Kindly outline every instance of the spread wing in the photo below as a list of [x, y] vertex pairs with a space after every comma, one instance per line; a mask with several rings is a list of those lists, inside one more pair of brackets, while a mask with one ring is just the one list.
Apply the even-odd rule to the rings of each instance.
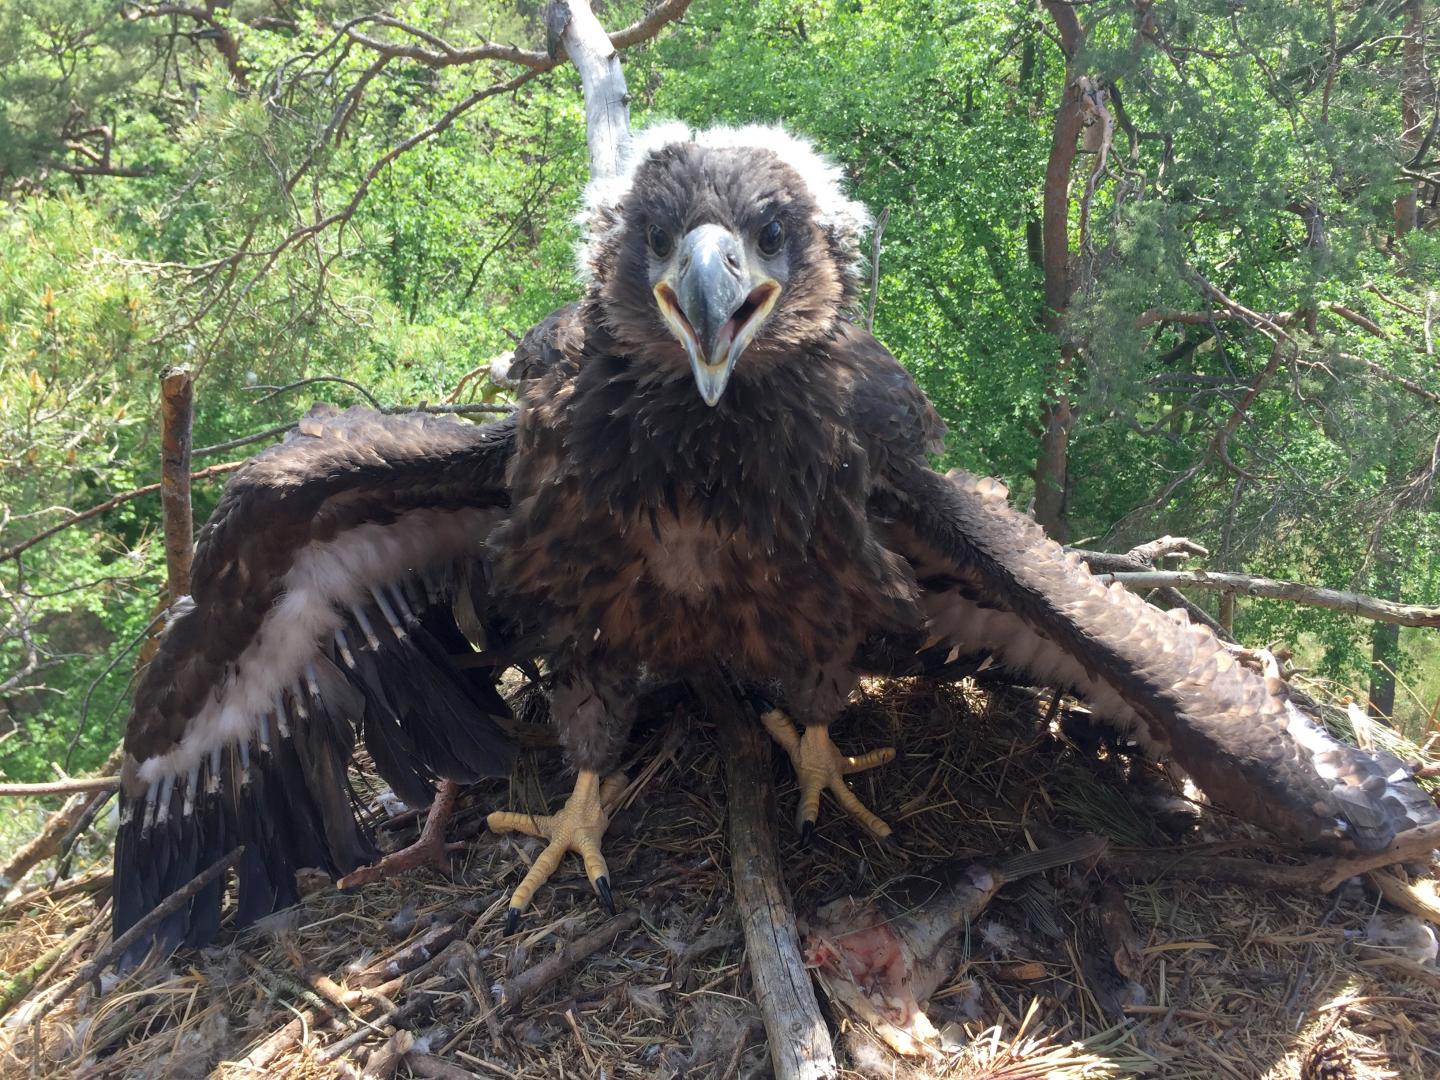
[[944, 478], [926, 466], [921, 450], [935, 440], [937, 420], [918, 388], [879, 344], [857, 331], [848, 350], [855, 371], [854, 415], [874, 468], [871, 505], [892, 549], [909, 559], [924, 590], [930, 647], [941, 646], [945, 658], [990, 655], [1017, 673], [1074, 690], [1111, 718], [1127, 726], [1141, 747], [1182, 767], [1215, 802], [1272, 831], [1309, 842], [1345, 842], [1367, 850], [1385, 847], [1397, 831], [1440, 818], [1433, 803], [1401, 762], [1384, 752], [1371, 755], [1336, 740], [1291, 702], [1284, 683], [1244, 667], [1210, 631], [1149, 605], [1117, 584], [1106, 587], [1094, 578], [1080, 558], [1047, 538], [1033, 520], [1011, 508], [1002, 485], [966, 475]]
[[[358, 822], [346, 775], [358, 733], [381, 777], [412, 806], [430, 802], [434, 777], [465, 781], [508, 772], [513, 753], [496, 719], [509, 714], [485, 667], [454, 663], [454, 657], [473, 651], [456, 618], [470, 624], [484, 598], [482, 544], [508, 503], [503, 474], [513, 446], [513, 421], [477, 426], [446, 418], [317, 408], [284, 443], [259, 455], [233, 476], [198, 541], [190, 596], [175, 606], [154, 657], [141, 676], [128, 724], [115, 858], [114, 921], [117, 936], [210, 864], [241, 843], [238, 921], [242, 925], [298, 900], [293, 871], [311, 866], [342, 874], [376, 857], [367, 830]], [[153, 939], [163, 950], [210, 941], [218, 927], [222, 884], [215, 883], [157, 929]], [[139, 962], [153, 941], [138, 942], [121, 967]]]

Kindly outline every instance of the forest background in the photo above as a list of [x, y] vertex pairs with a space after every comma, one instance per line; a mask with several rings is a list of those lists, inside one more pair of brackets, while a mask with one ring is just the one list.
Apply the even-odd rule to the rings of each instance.
[[[1000, 475], [1059, 539], [1117, 551], [1168, 532], [1207, 546], [1203, 565], [1429, 604], [1439, 603], [1440, 337], [1440, 5], [1424, 0], [897, 0], [886, 2], [596, 3], [610, 29], [650, 17], [677, 22], [623, 53], [635, 116], [709, 124], [781, 120], [837, 158], [879, 220], [877, 272], [865, 298], [877, 334], [915, 374], [951, 427], [944, 465]], [[578, 77], [544, 55], [543, 3], [424, 1], [376, 9], [347, 2], [0, 0], [0, 775], [32, 781], [96, 766], [118, 741], [136, 657], [166, 591], [158, 493], [118, 499], [159, 479], [158, 373], [182, 362], [196, 374], [195, 469], [227, 464], [256, 451], [319, 397], [343, 405], [508, 402], [489, 367], [535, 320], [576, 295], [573, 219], [588, 166]], [[1285, 603], [1193, 593], [1246, 643], [1280, 642], [1327, 696], [1352, 695], [1418, 736], [1440, 708], [1440, 644], [1433, 633]], [[195, 482], [197, 521], [215, 504], [224, 472]]]

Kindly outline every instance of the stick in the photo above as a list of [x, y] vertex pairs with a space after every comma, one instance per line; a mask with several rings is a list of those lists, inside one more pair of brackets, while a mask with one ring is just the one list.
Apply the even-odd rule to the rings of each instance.
[[18, 797], [97, 792], [107, 792], [117, 790], [119, 786], [119, 776], [99, 776], [87, 778], [73, 778], [54, 782], [0, 784], [0, 797]]
[[1324, 608], [1377, 621], [1420, 627], [1440, 626], [1440, 608], [1400, 603], [1355, 593], [1279, 580], [1227, 572], [1146, 570], [1110, 572], [1100, 575], [1102, 581], [1113, 580], [1133, 589], [1190, 587], [1224, 591], [1256, 597], [1286, 600], [1304, 605]]
[[640, 923], [640, 913], [633, 909], [612, 918], [595, 930], [561, 946], [555, 953], [507, 982], [500, 989], [496, 1006], [503, 1012], [514, 1012], [526, 1000], [567, 974], [570, 970], [596, 952], [612, 943], [618, 935], [633, 929]]
[[[359, 1016], [361, 1010], [383, 1001], [423, 977], [441, 962], [450, 944], [464, 934], [458, 922], [433, 927], [392, 953], [377, 959], [361, 972], [346, 981], [351, 985], [339, 995], [336, 1002], [328, 1001], [330, 987], [310, 981], [314, 978], [302, 964], [301, 977], [316, 993], [323, 1007], [307, 1008], [287, 1024], [258, 1044], [241, 1061], [242, 1066], [255, 1070], [263, 1070], [283, 1053], [298, 1045], [305, 1032], [313, 1029], [322, 1015], [342, 1015], [345, 1009], [351, 1009]], [[373, 1031], [374, 1025], [367, 1025], [366, 1030]]]
[[[155, 483], [118, 494], [103, 502], [78, 513], [58, 524], [36, 534], [0, 553], [0, 561], [5, 561], [13, 558], [54, 535], [74, 525], [105, 513], [125, 503], [161, 491], [161, 483]], [[211, 466], [192, 473], [190, 480], [202, 480], [239, 469], [246, 462], [238, 461]]]
[[[0, 907], [3, 907], [3, 896], [35, 866], [58, 851], [65, 838], [83, 814], [89, 801], [84, 791], [68, 800], [62, 808], [48, 818], [39, 834], [15, 853], [8, 864], [0, 869]], [[102, 767], [102, 771], [109, 773], [120, 767], [123, 751], [121, 747], [116, 747]]]
[[190, 490], [191, 433], [193, 409], [193, 378], [189, 367], [183, 365], [166, 368], [161, 374], [162, 464], [161, 488], [164, 543], [169, 598], [172, 604], [190, 592], [190, 571], [193, 554], [193, 515]]
[[705, 693], [707, 707], [714, 718], [726, 767], [730, 854], [736, 901], [745, 937], [747, 960], [754, 985], [755, 1000], [764, 1022], [776, 1080], [831, 1080], [839, 1075], [830, 1037], [803, 962], [792, 903], [782, 875], [774, 828], [778, 817], [770, 782], [771, 741], [727, 693]]
[[180, 889], [173, 893], [124, 933], [102, 949], [37, 1010], [33, 1020], [38, 1020], [66, 999], [82, 985], [95, 978], [113, 961], [165, 919], [176, 912], [197, 894], [238, 862], [245, 851], [242, 844], [211, 865]]

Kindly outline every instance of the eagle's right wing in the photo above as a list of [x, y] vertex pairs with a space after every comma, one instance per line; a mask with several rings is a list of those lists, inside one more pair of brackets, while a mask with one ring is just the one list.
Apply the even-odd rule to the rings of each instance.
[[1078, 557], [1046, 537], [1034, 520], [1010, 507], [1003, 486], [965, 474], [943, 477], [918, 463], [895, 469], [886, 495], [888, 542], [911, 561], [923, 588], [931, 641], [944, 658], [989, 655], [1011, 671], [1076, 690], [1109, 718], [1126, 725], [1143, 750], [1181, 766], [1210, 798], [1275, 833], [1313, 843], [1380, 851], [1404, 829], [1440, 820], [1440, 812], [1403, 763], [1384, 751], [1367, 752], [1338, 741], [1297, 707], [1281, 679], [1251, 671], [1207, 629], [1154, 607], [1117, 584], [1102, 585]]
[[[923, 452], [935, 450], [944, 426], [917, 385], [881, 345], [859, 328], [848, 328], [835, 348], [852, 376], [853, 417], [873, 470], [870, 515], [891, 550], [907, 559], [920, 583], [930, 641], [915, 662], [937, 653], [941, 664], [985, 657], [1019, 675], [1077, 691], [1108, 717], [1125, 725], [1142, 748], [1184, 769], [1210, 798], [1259, 825], [1305, 841], [1380, 850], [1400, 831], [1440, 819], [1440, 812], [1403, 763], [1383, 751], [1368, 753], [1337, 740], [1296, 706], [1280, 678], [1267, 678], [1247, 668], [1206, 628], [1177, 620], [1116, 584], [1106, 588], [1079, 558], [1045, 536], [1035, 521], [1011, 507], [1002, 486], [964, 474], [942, 477], [925, 463]], [[887, 668], [904, 659], [904, 643], [879, 658]]]
[[[454, 660], [473, 651], [459, 625], [483, 606], [483, 542], [509, 504], [504, 473], [515, 441], [513, 420], [481, 426], [429, 415], [386, 415], [358, 409], [340, 413], [320, 407], [283, 443], [257, 456], [233, 476], [199, 540], [192, 572], [192, 595], [175, 605], [155, 656], [142, 674], [127, 727], [114, 878], [114, 928], [117, 936], [240, 843], [238, 925], [243, 925], [298, 900], [293, 871], [305, 866], [343, 874], [376, 857], [368, 832], [357, 820], [346, 773], [358, 732], [381, 776], [407, 804], [426, 805], [436, 776], [464, 782], [509, 771], [513, 750], [496, 720], [508, 712], [486, 669]], [[156, 943], [163, 951], [212, 939], [219, 925], [222, 882], [202, 891], [131, 950], [121, 968], [133, 965]]]

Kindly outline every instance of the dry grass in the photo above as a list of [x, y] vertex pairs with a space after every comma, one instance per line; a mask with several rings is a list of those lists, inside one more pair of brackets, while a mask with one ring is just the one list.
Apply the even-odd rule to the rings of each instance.
[[[42, 958], [49, 968], [0, 1030], [0, 1074], [7, 1076], [429, 1076], [548, 1077], [766, 1076], [768, 1064], [731, 903], [721, 765], [707, 724], [670, 700], [636, 736], [629, 801], [615, 819], [606, 848], [619, 900], [642, 913], [640, 923], [511, 1015], [494, 1010], [495, 988], [604, 920], [575, 861], [566, 865], [511, 939], [502, 930], [505, 899], [538, 845], [481, 833], [484, 813], [509, 800], [539, 810], [562, 799], [565, 782], [554, 750], [534, 748], [514, 784], [479, 785], [464, 796], [454, 832], [472, 841], [448, 880], [433, 871], [343, 896], [321, 881], [300, 908], [209, 950], [134, 974], [100, 996], [86, 986], [37, 1023], [19, 1022], [103, 940], [102, 891], [34, 902], [0, 916], [0, 967], [12, 977]], [[1100, 919], [1118, 900], [1094, 875], [1063, 872], [1009, 886], [973, 926], [968, 961], [932, 1002], [931, 1017], [957, 1040], [946, 1067], [925, 1072], [896, 1059], [858, 1029], [839, 1032], [849, 1076], [1002, 1078], [1158, 1076], [1168, 1078], [1419, 1078], [1440, 1075], [1440, 972], [1370, 946], [1364, 932], [1378, 901], [1357, 885], [1330, 897], [1268, 894], [1171, 880], [1122, 887], [1118, 902], [1131, 923], [1122, 957]], [[1162, 773], [1112, 755], [1085, 756], [1039, 721], [1040, 705], [1025, 692], [893, 683], [873, 686], [836, 730], [843, 747], [900, 746], [896, 763], [856, 777], [858, 794], [897, 825], [898, 844], [878, 846], [827, 807], [812, 851], [799, 851], [789, 822], [777, 823], [797, 908], [803, 912], [844, 893], [871, 895], [944, 859], [1012, 854], [1026, 845], [1026, 826], [1108, 832], [1118, 843], [1171, 844], [1155, 799], [1170, 794]], [[1256, 841], [1248, 829], [1207, 809], [1185, 843]], [[776, 757], [781, 807], [794, 809], [793, 781]], [[397, 842], [412, 838], [404, 824], [389, 831]]]

